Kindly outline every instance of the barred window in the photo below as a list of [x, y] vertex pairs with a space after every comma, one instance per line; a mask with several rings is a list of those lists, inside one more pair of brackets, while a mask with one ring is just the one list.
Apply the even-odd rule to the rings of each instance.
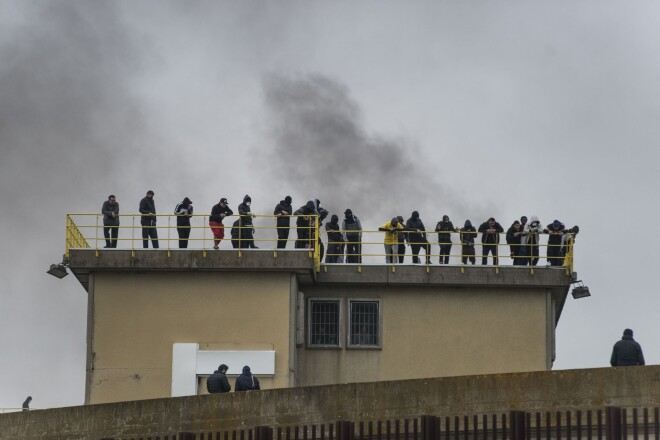
[[350, 301], [350, 322], [349, 341], [351, 346], [380, 346], [380, 326], [379, 301]]
[[339, 319], [340, 305], [338, 300], [327, 301], [310, 300], [309, 331], [309, 344], [313, 346], [339, 346]]

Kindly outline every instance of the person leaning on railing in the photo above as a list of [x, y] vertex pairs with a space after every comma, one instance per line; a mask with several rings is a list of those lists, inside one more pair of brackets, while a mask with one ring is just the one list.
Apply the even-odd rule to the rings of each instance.
[[487, 265], [488, 254], [492, 252], [493, 260], [493, 264], [497, 266], [498, 264], [498, 255], [499, 235], [504, 232], [502, 226], [491, 216], [486, 222], [482, 223], [477, 231], [482, 233], [482, 265]]
[[291, 206], [292, 200], [291, 196], [287, 196], [277, 204], [274, 210], [274, 214], [277, 218], [276, 222], [278, 239], [277, 244], [277, 249], [282, 249], [286, 248], [290, 230], [290, 217], [293, 211]]
[[396, 253], [398, 250], [398, 232], [406, 229], [403, 226], [396, 216], [389, 221], [382, 225], [378, 230], [384, 232], [385, 232], [384, 243], [385, 255], [386, 263], [393, 264], [397, 262], [397, 257]]
[[552, 266], [561, 266], [563, 262], [562, 253], [562, 244], [565, 227], [563, 223], [558, 220], [554, 220], [553, 223], [549, 224], [544, 232], [549, 233], [547, 250], [546, 252], [548, 264]]
[[523, 237], [521, 241], [522, 251], [524, 253], [523, 264], [524, 265], [536, 266], [539, 260], [539, 244], [540, 222], [537, 216], [531, 216], [530, 222], [523, 226]]
[[342, 231], [344, 231], [344, 238], [346, 242], [346, 263], [361, 263], [361, 242], [362, 226], [358, 217], [354, 215], [351, 209], [345, 209], [345, 217], [342, 223]]
[[406, 222], [405, 228], [411, 231], [408, 238], [411, 246], [413, 257], [413, 263], [419, 263], [420, 261], [418, 256], [420, 249], [424, 249], [426, 253], [426, 264], [431, 264], [430, 257], [430, 244], [427, 239], [425, 227], [419, 215], [418, 211], [413, 211], [410, 218]]
[[451, 239], [451, 232], [458, 232], [458, 231], [450, 220], [448, 215], [444, 215], [442, 221], [437, 223], [435, 230], [438, 234], [438, 241], [440, 249], [439, 264], [449, 264], [449, 260], [451, 253], [452, 242]]
[[107, 201], [104, 202], [101, 209], [103, 216], [103, 224], [104, 226], [103, 231], [106, 243], [105, 248], [116, 248], [117, 244], [118, 232], [120, 223], [119, 214], [119, 205], [116, 201], [115, 195], [110, 195]]
[[240, 222], [239, 237], [240, 237], [239, 244], [239, 248], [258, 248], [254, 243], [254, 231], [253, 218], [257, 217], [251, 213], [251, 198], [247, 193], [244, 197], [243, 202], [238, 207], [239, 218]]

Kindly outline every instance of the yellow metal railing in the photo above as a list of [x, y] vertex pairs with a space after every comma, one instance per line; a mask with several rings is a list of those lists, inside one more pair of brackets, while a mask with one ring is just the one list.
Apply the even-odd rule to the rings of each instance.
[[[383, 240], [384, 232], [376, 230], [359, 230], [359, 241], [346, 241], [347, 234], [354, 234], [358, 231], [329, 231], [341, 233], [344, 238], [341, 242], [328, 242], [324, 229], [319, 223], [318, 216], [290, 216], [290, 227], [277, 228], [277, 217], [272, 215], [253, 215], [252, 223], [238, 221], [240, 216], [234, 215], [224, 218], [224, 238], [220, 244], [220, 249], [235, 249], [239, 255], [252, 248], [272, 251], [275, 257], [283, 240], [278, 237], [277, 230], [289, 229], [284, 249], [307, 251], [310, 258], [314, 259], [315, 270], [319, 271], [322, 263], [330, 264], [337, 263], [373, 264], [420, 264], [428, 266], [439, 263], [441, 256], [451, 264], [471, 263], [473, 257], [476, 264], [482, 264], [484, 249], [479, 240], [480, 232], [475, 233], [474, 253], [466, 253], [460, 241], [460, 232], [450, 232], [452, 242], [450, 250], [441, 252], [440, 243], [435, 241], [416, 243], [405, 240], [402, 252], [397, 245], [390, 255], [386, 253]], [[177, 226], [177, 215], [158, 214], [156, 226], [141, 226], [141, 214], [125, 214], [119, 216], [120, 226], [104, 228], [102, 214], [66, 214], [66, 256], [71, 249], [90, 248], [95, 249], [97, 254], [108, 245], [103, 232], [110, 232], [109, 237], [112, 245], [112, 228], [118, 233], [114, 248], [134, 250], [145, 247], [143, 231], [156, 230], [159, 249], [167, 250], [168, 255], [180, 248], [202, 249], [204, 253], [213, 252], [214, 236], [208, 222], [209, 214], [195, 214], [190, 217], [190, 226]], [[541, 243], [533, 245], [518, 245], [517, 250], [525, 249], [525, 255], [512, 256], [510, 245], [505, 242], [506, 233], [501, 233], [499, 243], [494, 245], [498, 254], [498, 266], [515, 264], [532, 268], [543, 262], [549, 263], [554, 259], [556, 265], [573, 272], [574, 234], [567, 233], [561, 245], [547, 244], [547, 234], [539, 233]], [[153, 247], [156, 239], [147, 237], [147, 247]], [[436, 232], [427, 232], [426, 238], [436, 238]], [[487, 257], [488, 264], [494, 265], [492, 254]], [[299, 218], [306, 219], [303, 226], [297, 226]], [[179, 232], [187, 232], [188, 238], [180, 238]], [[419, 248], [418, 256], [414, 254], [412, 245]], [[557, 249], [553, 256], [547, 253], [551, 250]]]

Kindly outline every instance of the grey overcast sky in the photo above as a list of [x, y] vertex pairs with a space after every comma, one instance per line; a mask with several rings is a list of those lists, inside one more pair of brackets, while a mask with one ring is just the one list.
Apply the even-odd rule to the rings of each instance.
[[157, 211], [168, 214], [187, 195], [203, 214], [223, 195], [234, 209], [248, 192], [255, 212], [269, 213], [284, 195], [291, 194], [297, 207], [315, 196], [334, 214], [350, 206], [368, 228], [375, 228], [392, 216], [418, 210], [429, 228], [446, 213], [456, 224], [496, 217], [505, 228], [522, 215], [538, 215], [545, 225], [555, 219], [582, 228], [576, 243], [576, 270], [594, 294], [590, 299], [568, 300], [557, 329], [555, 369], [607, 367], [612, 344], [631, 326], [650, 363], [660, 363], [660, 349], [654, 339], [660, 332], [653, 254], [660, 244], [652, 222], [659, 213], [657, 201], [660, 125], [660, 3], [653, 1], [201, 1], [151, 1], [0, 0], [0, 229], [3, 234], [0, 273], [0, 408], [19, 406], [28, 394], [37, 408], [82, 404], [84, 398], [86, 293], [73, 276], [58, 281], [44, 271], [63, 254], [66, 212], [97, 212], [110, 192], [116, 194], [123, 214], [134, 213], [147, 188], [155, 190]]

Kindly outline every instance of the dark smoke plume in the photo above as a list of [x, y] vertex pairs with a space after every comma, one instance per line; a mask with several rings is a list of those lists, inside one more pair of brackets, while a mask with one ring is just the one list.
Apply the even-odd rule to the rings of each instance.
[[457, 216], [466, 214], [463, 204], [454, 199], [435, 178], [432, 164], [409, 142], [369, 134], [363, 126], [360, 109], [345, 86], [323, 75], [312, 75], [292, 77], [271, 74], [264, 79], [265, 98], [269, 127], [269, 138], [273, 144], [267, 166], [278, 179], [285, 179], [287, 186], [295, 188], [311, 197], [317, 194], [332, 213], [342, 214], [345, 208], [350, 208], [361, 218], [371, 220], [370, 227], [375, 228], [393, 216], [400, 215], [407, 219], [413, 210], [420, 210], [428, 228], [435, 227], [436, 217], [446, 213]]

